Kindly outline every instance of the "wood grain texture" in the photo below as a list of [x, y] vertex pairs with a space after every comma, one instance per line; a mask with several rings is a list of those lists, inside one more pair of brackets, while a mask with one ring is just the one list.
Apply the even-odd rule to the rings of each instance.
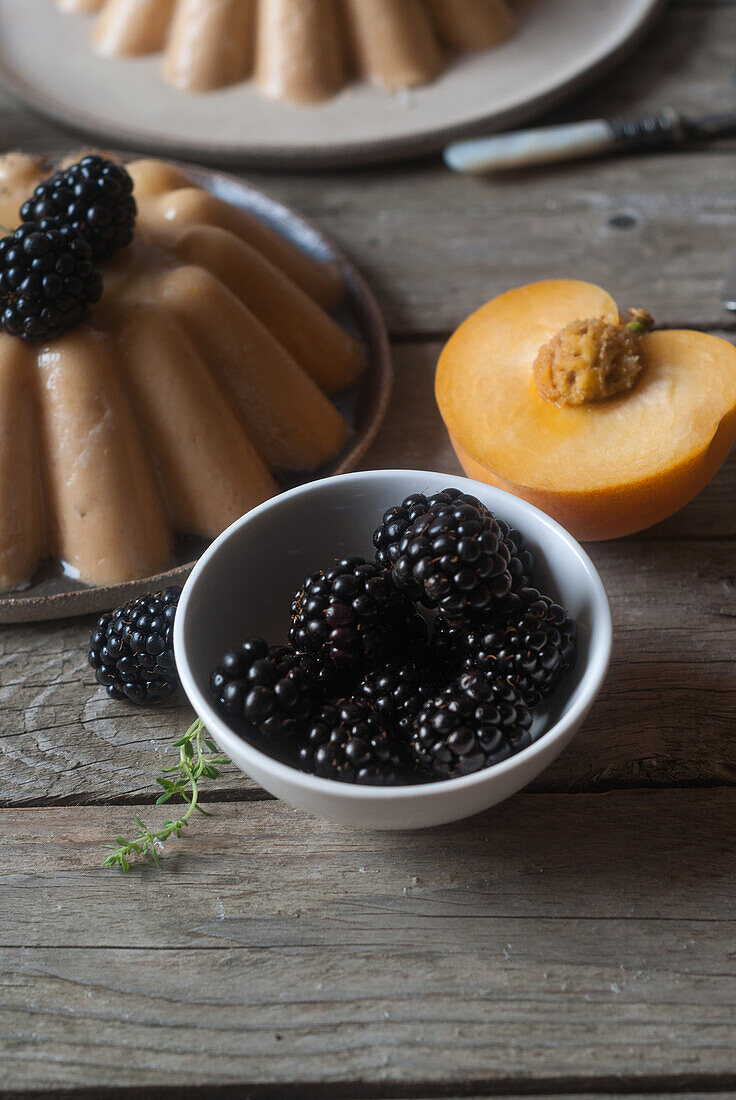
[[[610, 593], [616, 635], [612, 670], [596, 707], [572, 746], [540, 778], [533, 789], [551, 791], [608, 789], [613, 787], [734, 783], [736, 779], [736, 745], [732, 734], [736, 709], [736, 620], [734, 559], [732, 543], [645, 541], [599, 544], [590, 548]], [[168, 743], [178, 737], [193, 716], [183, 705], [145, 711], [112, 701], [94, 684], [86, 667], [85, 647], [90, 624], [84, 622], [7, 628], [0, 636], [0, 797], [4, 805], [71, 801], [91, 803], [151, 796], [154, 774], [161, 768]], [[254, 786], [235, 772], [213, 791], [251, 792]]]
[[[588, 546], [610, 592], [616, 633], [613, 667], [601, 699], [575, 744], [538, 780], [537, 789], [553, 791], [599, 789], [621, 786], [735, 782], [736, 758], [732, 729], [736, 711], [736, 671], [731, 657], [736, 647], [736, 568], [730, 539], [702, 538], [713, 533], [734, 536], [736, 520], [730, 503], [736, 484], [736, 456], [702, 496], [666, 524], [635, 539]], [[148, 710], [112, 702], [94, 682], [86, 663], [86, 646], [93, 619], [3, 628], [0, 638], [0, 804], [98, 802], [152, 797], [152, 781], [170, 744], [192, 719], [191, 711], [183, 704]], [[449, 480], [458, 469], [433, 400], [432, 379], [438, 344], [401, 347], [397, 355], [397, 388], [387, 422], [363, 466], [447, 469]], [[214, 787], [213, 796], [252, 797], [259, 789], [235, 771]], [[412, 432], [407, 432], [407, 409], [411, 409]]]
[[[573, 163], [495, 178], [458, 177], [435, 162], [362, 171], [363, 188], [350, 187], [353, 178], [342, 173], [321, 173], [318, 179], [263, 174], [264, 185], [324, 223], [360, 264], [375, 289], [392, 332], [399, 337], [448, 333], [484, 301], [510, 286], [556, 275], [582, 278], [603, 284], [623, 306], [643, 303], [666, 326], [720, 327], [731, 320], [719, 302], [728, 253], [736, 246], [736, 213], [731, 194], [733, 141], [709, 149]], [[541, 122], [642, 113], [669, 104], [694, 116], [730, 110], [733, 104], [733, 58], [736, 54], [735, 5], [694, 1], [672, 5], [643, 45], [608, 77]]]
[[[10, 1098], [261, 1100], [451, 1100], [526, 1095], [735, 1095], [736, 985], [734, 977], [736, 753], [735, 456], [706, 490], [677, 516], [639, 537], [591, 548], [611, 595], [617, 635], [611, 676], [588, 722], [569, 749], [528, 793], [472, 821], [422, 834], [362, 834], [313, 820], [270, 799], [236, 771], [209, 789], [213, 813], [165, 848], [163, 873], [141, 864], [128, 877], [100, 870], [100, 842], [129, 827], [134, 807], [155, 822], [151, 779], [192, 714], [183, 703], [148, 712], [112, 703], [92, 684], [84, 650], [92, 620], [0, 629], [0, 930], [0, 1096]], [[377, 293], [394, 335], [398, 384], [387, 422], [363, 466], [459, 470], [434, 404], [431, 380], [440, 342], [471, 310], [508, 285], [557, 274], [591, 278], [609, 287], [623, 304], [647, 303], [665, 325], [691, 324], [736, 338], [736, 324], [719, 306], [721, 277], [736, 236], [731, 144], [720, 149], [570, 165], [501, 181], [458, 179], [433, 162], [343, 174], [257, 176], [257, 183], [312, 217], [355, 257]], [[736, 37], [735, 0], [677, 0], [646, 44], [609, 79], [556, 113], [555, 119], [634, 113], [668, 103], [697, 114], [731, 108]], [[0, 130], [5, 147], [73, 148], [78, 140], [0, 97]]]
[[99, 840], [128, 826], [129, 809], [91, 808], [82, 820], [75, 809], [5, 811], [2, 940], [4, 1081], [32, 1087], [166, 1083], [290, 1082], [449, 1083], [461, 1072], [464, 1082], [517, 1079], [571, 1082], [626, 1073], [631, 1088], [639, 1075], [698, 1079], [731, 1071], [736, 1025], [736, 985], [732, 964], [736, 891], [731, 870], [736, 823], [736, 791], [619, 792], [603, 796], [524, 795], [471, 821], [423, 834], [365, 834], [313, 820], [276, 802], [218, 806], [177, 846], [167, 844], [163, 874], [143, 865], [126, 878], [99, 872]]
[[[707, 152], [691, 151], [576, 163], [500, 179], [457, 177], [434, 160], [395, 167], [312, 174], [250, 173], [257, 183], [319, 223], [356, 260], [376, 292], [392, 333], [399, 338], [448, 333], [472, 310], [507, 287], [555, 275], [585, 278], [605, 285], [623, 305], [646, 305], [662, 325], [718, 327], [730, 322], [720, 305], [720, 291], [728, 253], [736, 244], [736, 207], [732, 201], [732, 144]], [[645, 43], [611, 76], [552, 118], [635, 113], [670, 103], [696, 115], [728, 110], [732, 103], [736, 26], [733, 5], [696, 2], [674, 5]], [[5, 101], [0, 108], [3, 144], [38, 149], [75, 145], [76, 139]]]

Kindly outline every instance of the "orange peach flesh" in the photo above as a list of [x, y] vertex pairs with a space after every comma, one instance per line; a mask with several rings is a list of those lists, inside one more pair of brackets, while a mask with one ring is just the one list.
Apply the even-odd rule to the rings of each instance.
[[436, 379], [437, 400], [460, 461], [469, 475], [516, 493], [553, 515], [578, 537], [591, 540], [616, 537], [645, 528], [673, 513], [703, 488], [724, 461], [736, 435], [736, 348], [723, 340], [697, 332], [657, 331], [642, 338], [643, 374], [632, 391], [593, 406], [559, 408], [541, 399], [532, 382], [532, 365], [538, 348], [571, 321], [596, 316], [615, 322], [620, 314], [608, 293], [589, 284], [562, 280], [531, 285], [502, 295], [471, 316], [451, 339], [441, 356]]

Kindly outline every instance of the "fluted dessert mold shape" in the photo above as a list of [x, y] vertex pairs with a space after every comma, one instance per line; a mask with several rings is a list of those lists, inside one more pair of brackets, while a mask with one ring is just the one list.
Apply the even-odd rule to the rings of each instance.
[[[309, 257], [254, 216], [192, 185], [185, 172], [155, 160], [129, 162], [139, 213], [134, 241], [101, 267], [105, 291], [86, 322], [49, 343], [25, 344], [6, 332], [0, 338], [0, 592], [26, 585], [49, 558], [84, 583], [112, 586], [170, 569], [174, 540], [179, 533], [211, 539], [241, 515], [277, 492], [277, 478], [317, 470], [341, 451], [348, 437], [348, 425], [329, 396], [353, 387], [363, 367], [364, 348], [329, 315], [344, 291], [338, 267]], [[52, 168], [40, 158], [15, 153], [0, 158], [0, 223], [9, 228], [18, 224], [20, 205]]]
[[509, 0], [53, 0], [63, 12], [95, 15], [91, 36], [93, 48], [105, 56], [122, 58], [161, 53], [163, 78], [173, 86], [189, 92], [204, 92], [252, 79], [263, 95], [280, 101], [303, 104], [318, 103], [331, 98], [352, 81], [366, 79], [389, 93], [433, 81], [461, 53], [496, 47], [515, 31], [516, 17]]

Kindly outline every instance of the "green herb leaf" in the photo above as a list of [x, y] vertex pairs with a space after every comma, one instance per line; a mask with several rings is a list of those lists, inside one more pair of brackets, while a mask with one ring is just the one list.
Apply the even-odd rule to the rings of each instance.
[[[209, 817], [208, 812], [199, 805], [199, 793], [198, 782], [202, 777], [214, 779], [220, 775], [218, 768], [231, 762], [225, 757], [207, 757], [206, 752], [217, 752], [216, 747], [207, 734], [202, 722], [198, 718], [183, 736], [172, 744], [180, 750], [178, 763], [164, 768], [155, 781], [163, 790], [156, 801], [156, 805], [164, 804], [174, 797], [180, 797], [188, 806], [181, 819], [165, 820], [158, 831], [152, 832], [138, 814], [132, 815], [138, 831], [132, 838], [117, 836], [114, 844], [102, 845], [103, 849], [112, 851], [103, 861], [103, 867], [118, 866], [126, 874], [130, 869], [130, 856], [135, 855], [149, 855], [157, 866], [161, 867], [160, 856], [157, 847], [173, 836], [180, 838], [184, 828], [188, 826], [191, 815], [196, 811]], [[165, 777], [175, 774], [177, 778], [173, 780]]]

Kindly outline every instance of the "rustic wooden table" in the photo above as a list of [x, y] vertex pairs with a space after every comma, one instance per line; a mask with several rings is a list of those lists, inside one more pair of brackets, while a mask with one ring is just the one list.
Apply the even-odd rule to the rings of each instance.
[[[163, 871], [141, 864], [128, 876], [100, 869], [100, 843], [129, 827], [134, 810], [154, 817], [152, 779], [191, 717], [185, 704], [147, 712], [110, 702], [93, 684], [84, 658], [90, 620], [1, 629], [0, 644], [2, 890], [0, 894], [0, 1094], [22, 1097], [448, 1097], [517, 1094], [695, 1093], [736, 1090], [736, 976], [734, 972], [736, 801], [736, 611], [734, 567], [736, 460], [732, 459], [706, 491], [675, 518], [637, 537], [589, 548], [610, 590], [617, 633], [613, 669], [598, 706], [574, 744], [532, 789], [482, 817], [423, 834], [367, 835], [311, 819], [270, 798], [232, 770], [208, 790], [212, 817], [198, 819], [183, 841], [166, 844]], [[380, 298], [394, 341], [397, 383], [391, 414], [365, 465], [458, 469], [433, 403], [431, 378], [440, 343], [470, 310], [509, 285], [552, 275], [583, 277], [607, 285], [623, 304], [647, 304], [662, 324], [730, 333], [736, 327], [718, 300], [727, 253], [736, 246], [736, 196], [733, 146], [556, 168], [504, 181], [452, 178], [437, 161], [349, 173], [261, 177], [259, 183], [314, 218], [358, 260]], [[735, 0], [680, 0], [634, 57], [560, 116], [623, 112], [670, 103], [700, 113], [734, 108]], [[41, 149], [74, 145], [74, 137], [4, 101], [0, 105], [2, 146]]]

